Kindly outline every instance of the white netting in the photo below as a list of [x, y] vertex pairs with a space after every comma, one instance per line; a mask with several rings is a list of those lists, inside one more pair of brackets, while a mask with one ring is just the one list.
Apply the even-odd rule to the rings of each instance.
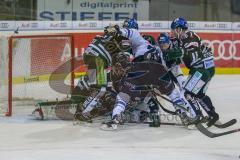
[[[61, 93], [57, 92], [50, 87], [49, 82], [49, 78], [53, 71], [54, 71], [68, 60], [71, 58], [71, 36], [29, 36], [27, 37], [16, 37], [12, 38], [12, 77], [12, 99], [13, 113], [20, 112], [26, 112], [30, 113], [30, 111], [34, 105], [37, 101], [53, 100], [60, 99], [66, 97], [66, 94]], [[2, 74], [4, 78], [3, 82], [5, 87], [4, 88], [3, 94], [9, 92], [6, 83], [8, 79], [8, 62], [9, 61], [5, 60], [4, 66], [5, 70]], [[71, 67], [69, 69], [62, 71], [62, 74], [70, 73]], [[70, 76], [64, 81], [70, 85]], [[9, 108], [5, 105], [1, 108]], [[63, 80], [61, 79], [57, 79], [56, 82]], [[11, 54], [11, 53], [7, 52], [5, 53]], [[67, 89], [70, 91], [70, 87]], [[9, 56], [3, 55], [7, 57]]]

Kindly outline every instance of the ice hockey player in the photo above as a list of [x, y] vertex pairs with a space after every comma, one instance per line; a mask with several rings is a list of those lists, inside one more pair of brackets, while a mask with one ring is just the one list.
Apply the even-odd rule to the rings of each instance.
[[152, 59], [157, 58], [158, 52], [155, 47], [150, 44], [149, 43], [149, 42], [142, 37], [138, 30], [138, 24], [136, 20], [132, 18], [133, 19], [126, 19], [123, 24], [123, 28], [121, 28], [117, 25], [110, 27], [108, 31], [113, 34], [118, 34], [129, 39], [131, 43], [132, 52], [134, 57], [133, 62], [141, 61], [147, 58], [151, 58]]
[[[173, 39], [169, 37], [168, 33], [161, 33], [157, 39], [157, 43], [152, 35], [142, 35], [144, 39], [148, 40], [147, 41], [158, 49], [160, 54], [159, 61], [159, 62], [165, 66], [172, 81], [181, 89], [183, 84], [185, 80], [185, 78], [179, 65], [181, 63], [181, 59], [183, 55], [182, 50], [174, 44], [174, 43], [176, 39]], [[177, 110], [178, 113], [184, 122], [182, 123], [186, 123], [185, 125], [193, 124], [198, 122], [198, 119], [200, 119], [201, 113], [199, 109], [198, 110], [198, 105], [197, 107], [193, 106], [198, 104], [192, 104], [187, 101], [184, 96], [185, 95], [181, 95], [183, 99], [184, 102], [185, 100], [185, 106], [189, 109], [188, 114], [189, 117], [184, 117], [184, 112], [186, 112], [179, 108]], [[176, 93], [180, 91], [175, 89]], [[187, 122], [184, 118], [185, 118], [189, 119], [188, 120]], [[183, 112], [182, 116], [180, 112]]]
[[[159, 59], [159, 54], [158, 50], [143, 38], [140, 34], [138, 30], [138, 25], [135, 19], [128, 19], [124, 21], [123, 28], [120, 28], [120, 27], [116, 25], [110, 28], [109, 28], [108, 32], [114, 35], [118, 34], [128, 38], [130, 41], [132, 45], [131, 45], [134, 57], [133, 62], [141, 62], [145, 60], [154, 60], [158, 61]], [[121, 114], [122, 114], [131, 98], [127, 93], [123, 92], [119, 92], [117, 96], [115, 106], [113, 110], [112, 116], [112, 120], [108, 123], [104, 124], [102, 128], [111, 130], [113, 129], [117, 129], [117, 125], [122, 123], [122, 119]], [[185, 103], [182, 96], [176, 91], [178, 90], [171, 88], [172, 92], [168, 94], [170, 99], [177, 105], [185, 106]], [[158, 109], [157, 105], [151, 105], [158, 110]], [[152, 101], [152, 98], [150, 98], [150, 103], [155, 103]]]
[[208, 115], [209, 117], [207, 125], [212, 126], [219, 119], [219, 115], [215, 111], [215, 109], [209, 96], [206, 95], [207, 88], [215, 72], [214, 58], [211, 49], [204, 45], [201, 41], [200, 37], [194, 32], [188, 30], [188, 26], [187, 22], [184, 18], [180, 17], [173, 20], [171, 24], [171, 31], [178, 41], [178, 45], [182, 48], [184, 53], [182, 59], [186, 67], [190, 69], [188, 78], [184, 84], [183, 89], [186, 98], [196, 97], [201, 105]]
[[[170, 77], [179, 88], [181, 90], [183, 89], [184, 81], [185, 83], [185, 78], [181, 69], [179, 65], [182, 63], [183, 51], [178, 47], [178, 43], [176, 43], [176, 38], [170, 38], [168, 34], [169, 33], [161, 33], [158, 38], [157, 41], [162, 52], [162, 57], [164, 65], [166, 66], [169, 72]], [[202, 113], [197, 103], [193, 103], [192, 101], [187, 101], [190, 103], [187, 105], [191, 105], [191, 107], [189, 107], [190, 116], [195, 122], [193, 123], [197, 123], [202, 117]], [[183, 94], [181, 95], [185, 98]]]
[[[121, 28], [117, 25], [108, 28], [108, 32], [113, 36], [114, 36], [118, 34], [129, 39], [131, 44], [132, 52], [132, 53], [134, 57], [133, 62], [139, 62], [144, 60], [145, 59], [157, 59], [158, 54], [158, 50], [142, 37], [138, 30], [138, 24], [135, 19], [126, 19], [123, 24], [123, 28]], [[110, 126], [109, 127], [116, 122], [116, 124], [121, 123], [122, 119], [121, 118], [121, 113], [124, 111], [127, 104], [130, 100], [130, 96], [123, 92], [119, 92], [116, 99], [116, 104], [114, 108], [112, 116], [112, 120], [110, 123], [105, 124]], [[150, 110], [153, 112], [158, 112], [158, 107], [155, 106], [157, 105], [150, 105], [152, 106]], [[150, 100], [146, 103], [152, 103]]]
[[159, 36], [157, 39], [158, 44], [162, 52], [162, 58], [164, 61], [162, 62], [166, 64], [164, 65], [171, 71], [170, 73], [172, 76], [172, 78], [181, 89], [183, 84], [183, 83], [185, 80], [181, 69], [179, 65], [180, 63], [181, 65], [181, 59], [183, 55], [182, 51], [179, 47], [175, 46], [172, 40], [168, 34], [169, 33], [164, 32], [162, 34], [161, 32]]
[[[117, 45], [121, 47], [122, 54], [119, 54], [120, 50], [115, 46], [116, 44], [111, 42], [112, 37], [107, 34], [105, 30], [109, 27], [105, 27], [104, 31], [104, 35], [102, 36], [97, 35], [92, 41], [86, 49], [83, 55], [84, 62], [88, 68], [88, 74], [80, 79], [75, 90], [82, 93], [80, 94], [87, 97], [83, 104], [82, 108], [79, 106], [75, 114], [75, 120], [89, 122], [91, 122], [91, 116], [90, 112], [97, 107], [101, 106], [100, 99], [105, 101], [107, 100], [103, 98], [108, 98], [106, 94], [106, 90], [110, 91], [113, 87], [112, 79], [118, 75], [110, 73], [110, 67], [115, 68], [111, 65], [115, 64], [116, 56], [112, 56], [117, 54], [117, 57], [121, 56], [125, 58], [127, 57], [126, 52], [130, 50], [129, 44], [128, 47], [125, 42], [123, 47], [121, 42], [126, 38], [120, 38], [115, 41], [121, 41]], [[121, 60], [125, 60], [125, 64], [127, 60], [122, 58]], [[121, 63], [119, 59], [119, 63]], [[90, 95], [87, 94], [90, 93]]]

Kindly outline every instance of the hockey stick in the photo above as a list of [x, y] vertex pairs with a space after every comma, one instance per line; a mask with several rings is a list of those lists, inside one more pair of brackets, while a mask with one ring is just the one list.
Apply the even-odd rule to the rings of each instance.
[[214, 138], [230, 134], [238, 132], [240, 132], [240, 128], [231, 130], [224, 132], [218, 133], [214, 133], [210, 131], [206, 128], [200, 123], [196, 125], [197, 129], [202, 133], [207, 136], [211, 138]]
[[163, 106], [158, 100], [156, 101], [158, 104], [163, 110], [164, 111], [167, 113], [174, 115], [177, 115], [177, 113], [173, 111], [171, 111], [169, 110], [164, 107]]
[[[171, 122], [160, 122], [160, 125], [165, 125], [178, 126], [185, 126], [183, 124]], [[149, 124], [152, 122], [127, 122], [125, 123], [130, 123], [143, 124]]]
[[[223, 129], [224, 128], [226, 128], [235, 124], [237, 121], [236, 119], [231, 119], [233, 120], [229, 120], [229, 121], [222, 124], [214, 124], [215, 127]], [[174, 103], [165, 97], [155, 92], [154, 92], [156, 95], [173, 104], [174, 104]], [[186, 108], [183, 107], [175, 104], [176, 106], [186, 111], [187, 111]], [[166, 111], [162, 108], [163, 106], [160, 107], [166, 112], [168, 111]]]
[[183, 111], [187, 111], [189, 110], [180, 105], [176, 104], [170, 100], [165, 97], [154, 91], [153, 93], [167, 101], [172, 104], [179, 108], [185, 110]]
[[13, 35], [16, 34], [20, 33], [19, 32], [19, 27], [17, 27], [16, 31], [15, 29]]
[[222, 124], [214, 124], [215, 127], [223, 129], [224, 128], [225, 128], [229, 127], [233, 125], [238, 121], [235, 119], [233, 119], [229, 121]]

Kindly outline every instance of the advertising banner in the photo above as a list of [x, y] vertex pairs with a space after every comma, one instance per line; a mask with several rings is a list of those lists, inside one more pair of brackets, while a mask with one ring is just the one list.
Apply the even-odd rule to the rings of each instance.
[[[84, 21], [85, 20], [79, 20], [73, 21], [69, 20], [65, 21], [61, 20], [54, 20], [56, 19], [51, 20], [47, 19], [43, 21], [0, 21], [0, 31], [13, 31], [17, 29], [18, 27], [19, 31], [29, 30], [38, 31], [45, 30], [45, 31], [52, 30], [58, 30], [56, 31], [63, 30], [101, 30], [106, 26], [110, 24], [120, 24], [120, 26], [123, 22], [123, 19], [127, 18], [127, 16], [117, 21], [111, 20], [112, 19], [102, 21], [92, 20], [89, 19]], [[240, 31], [240, 23], [238, 22], [213, 22], [193, 21], [189, 21], [188, 24], [190, 30], [209, 32], [216, 31], [223, 32], [221, 31], [228, 32], [236, 32]], [[170, 30], [171, 21], [138, 21], [139, 29], [142, 30], [156, 31], [164, 29], [166, 30]]]
[[39, 20], [51, 21], [55, 21], [74, 20], [72, 21], [81, 20], [81, 21], [88, 20], [111, 20], [115, 21], [119, 20], [123, 20], [129, 17], [129, 18], [134, 17], [138, 19], [145, 20], [149, 20], [149, 1], [143, 0], [138, 0], [137, 2], [133, 0], [126, 0], [122, 1], [116, 0], [103, 0], [105, 1], [93, 0], [90, 1], [86, 0], [80, 0], [74, 1], [58, 0], [56, 4], [56, 0], [41, 1], [39, 0], [37, 6], [37, 12]]
[[[240, 22], [214, 22], [192, 21], [188, 21], [189, 29], [197, 32], [204, 42], [211, 47], [214, 54], [216, 67], [221, 68], [228, 69], [234, 68], [230, 73], [240, 73]], [[124, 21], [98, 21], [92, 20], [90, 21], [0, 21], [0, 35], [8, 32], [12, 35], [14, 30], [18, 29], [20, 34], [28, 33], [28, 31], [32, 31], [32, 33], [39, 34], [43, 33], [46, 34], [58, 33], [62, 33], [75, 32], [73, 33], [69, 33], [74, 35], [75, 51], [77, 55], [81, 54], [88, 45], [92, 39], [96, 34], [102, 34], [103, 28], [110, 24], [120, 24]], [[171, 21], [138, 21], [139, 26], [139, 30], [146, 34], [152, 34], [156, 39], [160, 32], [165, 31], [163, 32], [170, 31], [170, 27]]]
[[[216, 67], [221, 68], [240, 68], [240, 33], [220, 33], [222, 32], [217, 33], [213, 33], [197, 32], [202, 39], [205, 44], [210, 46], [211, 47], [214, 54]], [[80, 56], [84, 51], [84, 47], [85, 49], [91, 41], [94, 37], [94, 36], [98, 34], [103, 34], [100, 32], [98, 33], [78, 33], [74, 34], [75, 55], [76, 55]], [[145, 32], [141, 34], [149, 34], [157, 38], [160, 33], [161, 32]]]

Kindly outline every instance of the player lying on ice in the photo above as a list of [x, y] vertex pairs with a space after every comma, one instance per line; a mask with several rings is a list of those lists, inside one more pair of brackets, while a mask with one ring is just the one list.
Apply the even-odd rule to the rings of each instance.
[[[150, 44], [142, 37], [138, 31], [138, 26], [137, 22], [133, 19], [127, 19], [124, 23], [122, 28], [116, 25], [108, 28], [108, 32], [113, 35], [120, 35], [125, 37], [129, 39], [131, 43], [132, 52], [134, 57], [132, 70], [122, 79], [122, 85], [121, 89], [116, 98], [116, 100], [112, 115], [112, 120], [104, 124], [101, 128], [108, 129], [116, 129], [118, 124], [120, 124], [123, 122], [121, 114], [124, 112], [126, 107], [130, 100], [132, 100], [137, 97], [145, 98], [151, 90], [152, 88], [148, 90], [146, 89], [150, 86], [154, 86], [163, 94], [167, 95], [170, 99], [175, 105], [174, 105], [179, 112], [180, 117], [184, 123], [188, 124], [193, 123], [198, 119], [191, 105], [186, 100], [178, 91], [174, 86], [165, 67], [161, 65], [163, 60], [160, 58], [160, 54], [158, 49]], [[158, 107], [156, 103], [155, 104], [156, 99], [153, 94], [148, 100], [149, 105], [150, 109], [150, 113], [157, 114], [158, 112]], [[139, 76], [136, 74], [141, 74], [141, 66], [151, 74], [144, 77], [143, 76]], [[188, 117], [186, 111], [181, 108], [189, 109], [191, 117]], [[145, 84], [152, 83], [149, 86]], [[155, 75], [152, 78], [151, 75]], [[148, 86], [145, 88], [142, 86]], [[177, 106], [183, 106], [180, 108]], [[140, 80], [137, 78], [141, 77]], [[142, 88], [139, 90], [137, 89]]]
[[[157, 39], [158, 45], [160, 48], [162, 52], [162, 56], [163, 62], [166, 67], [168, 71], [172, 81], [176, 84], [181, 92], [181, 95], [186, 98], [184, 94], [183, 88], [185, 80], [183, 73], [179, 65], [182, 63], [182, 59], [183, 55], [182, 49], [177, 46], [176, 41], [177, 43], [176, 38], [170, 38], [168, 34], [169, 33], [161, 33]], [[201, 112], [200, 107], [197, 102], [192, 100], [188, 98], [187, 100], [191, 106], [195, 106], [191, 108], [195, 111], [190, 112], [193, 114], [192, 117], [197, 117], [195, 118], [199, 120], [195, 120], [199, 122], [200, 122], [204, 120], [203, 118], [204, 118]]]

